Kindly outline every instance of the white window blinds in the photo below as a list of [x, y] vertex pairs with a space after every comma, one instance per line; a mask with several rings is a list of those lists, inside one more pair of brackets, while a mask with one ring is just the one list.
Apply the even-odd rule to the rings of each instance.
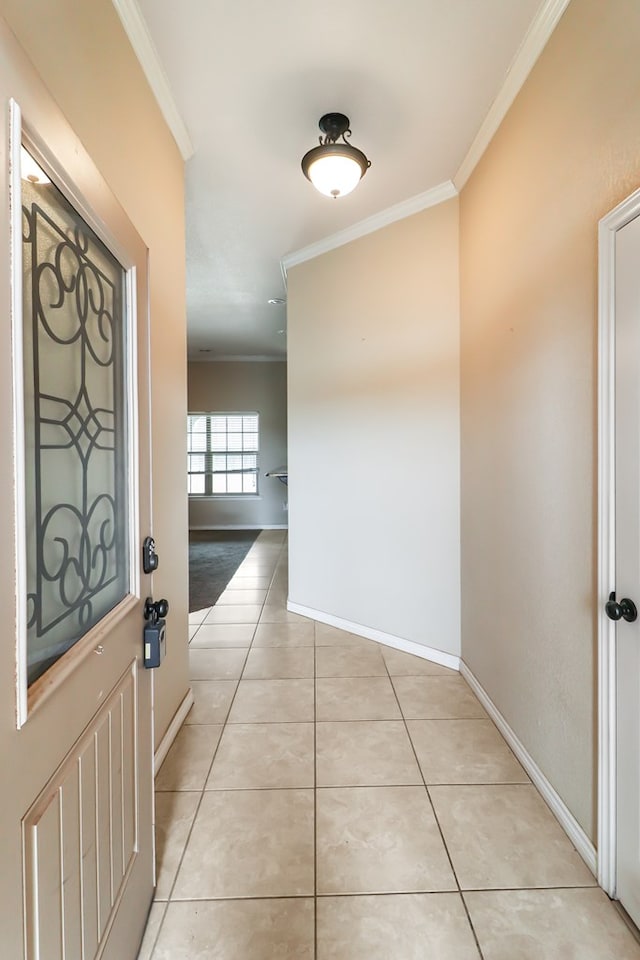
[[188, 493], [193, 496], [230, 495], [258, 495], [259, 431], [259, 414], [255, 412], [239, 413], [196, 413], [188, 415], [187, 455]]

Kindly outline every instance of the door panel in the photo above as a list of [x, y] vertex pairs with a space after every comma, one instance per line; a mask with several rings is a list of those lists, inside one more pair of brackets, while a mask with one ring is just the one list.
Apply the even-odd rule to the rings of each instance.
[[80, 760], [70, 767], [69, 773], [65, 781], [61, 786], [61, 817], [60, 828], [62, 840], [63, 912], [63, 940], [66, 957], [82, 956], [82, 897], [85, 892], [85, 885], [81, 870], [82, 833], [80, 780]]
[[[0, 19], [0, 89], [3, 109], [0, 142], [0, 299], [6, 322], [0, 326], [0, 493], [0, 539], [5, 551], [5, 567], [0, 582], [0, 759], [4, 773], [0, 841], [0, 941], [3, 955], [13, 960], [55, 958], [91, 960], [133, 960], [137, 954], [153, 890], [152, 675], [142, 665], [143, 598], [152, 593], [151, 579], [140, 570], [141, 541], [151, 531], [147, 250], [5, 25]], [[23, 391], [23, 358], [33, 363], [32, 345], [23, 343], [21, 268], [22, 236], [19, 160], [22, 139], [45, 172], [122, 267], [126, 306], [120, 318], [125, 366], [118, 388], [128, 404], [120, 415], [126, 465], [109, 474], [103, 460], [96, 477], [73, 478], [35, 458], [36, 437], [31, 440], [24, 424], [38, 389]], [[42, 339], [36, 348], [49, 350], [57, 393], [48, 386], [40, 391], [41, 420], [57, 439], [41, 430], [47, 449], [57, 457], [61, 430], [79, 461], [98, 435], [104, 439], [119, 415], [104, 412], [110, 407], [103, 393], [92, 401], [97, 420], [88, 408], [87, 394], [55, 355], [58, 345]], [[36, 470], [33, 481], [54, 497], [44, 510], [66, 503], [90, 513], [97, 480], [127, 486], [128, 501], [117, 520], [102, 516], [95, 531], [48, 530], [26, 529], [29, 459]], [[43, 610], [46, 589], [58, 594], [77, 619], [58, 649], [58, 636], [39, 664], [45, 668], [27, 689], [27, 635], [37, 604]], [[104, 569], [104, 555], [114, 537], [127, 564], [117, 592], [103, 603], [89, 594], [104, 585], [91, 578]], [[44, 580], [51, 576], [35, 605], [28, 597], [36, 580], [29, 578], [33, 546], [46, 559]], [[90, 301], [83, 279], [64, 295], [76, 300], [76, 318]], [[63, 591], [55, 576], [66, 563]], [[64, 428], [60, 412], [65, 405], [70, 418]], [[93, 318], [99, 341], [104, 344], [99, 321]], [[55, 612], [41, 624], [57, 621]]]
[[[136, 744], [137, 738], [134, 693], [137, 681], [137, 665], [134, 661], [23, 820], [26, 891], [26, 912], [30, 919], [27, 958], [51, 956], [56, 958], [81, 956], [83, 909], [85, 921], [85, 952], [93, 958], [103, 944], [137, 855], [138, 818], [136, 768]], [[80, 849], [85, 852], [80, 870]], [[88, 796], [82, 795], [88, 786]]]
[[[616, 455], [616, 589], [618, 599], [628, 597], [640, 606], [640, 218], [636, 218], [618, 231], [616, 237], [615, 273]], [[616, 895], [636, 924], [640, 925], [640, 623], [619, 620], [616, 625], [617, 727], [616, 765], [617, 769], [617, 870]]]

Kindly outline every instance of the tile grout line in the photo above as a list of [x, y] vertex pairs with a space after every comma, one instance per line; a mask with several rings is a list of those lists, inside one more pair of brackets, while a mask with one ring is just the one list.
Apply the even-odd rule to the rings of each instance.
[[[172, 901], [174, 890], [198, 816], [206, 792], [206, 785], [209, 779], [228, 721], [240, 684], [240, 680], [251, 646], [251, 644], [246, 650], [241, 673], [236, 682], [236, 687], [230, 702], [211, 761], [204, 779], [199, 799], [194, 814], [173, 879], [167, 898], [165, 911], [153, 946], [152, 957], [168, 910], [168, 906]], [[256, 623], [251, 643], [255, 635]]]
[[[207, 614], [203, 619], [197, 626], [197, 628], [193, 635], [189, 637], [189, 645], [199, 631], [201, 627], [205, 624], [207, 617], [211, 611], [216, 605], [218, 601], [207, 607]], [[236, 575], [237, 577], [237, 572], [246, 560], [254, 546], [259, 537], [259, 535], [249, 549], [246, 555], [244, 556], [233, 575], [225, 587], [225, 590], [227, 590], [231, 582]], [[274, 573], [271, 578], [266, 593], [267, 595], [270, 590], [277, 565], [278, 561], [276, 561], [276, 565], [274, 568]], [[233, 604], [222, 604], [219, 606], [226, 606], [228, 605], [233, 606]], [[227, 624], [219, 624], [222, 626], [229, 625]], [[282, 547], [279, 552], [279, 556], [282, 551]], [[218, 600], [221, 599], [218, 596]], [[262, 605], [264, 605], [264, 600]], [[222, 596], [222, 594], [219, 595]], [[266, 595], [265, 598], [266, 601]]]
[[[149, 955], [152, 960], [169, 908], [177, 880], [204, 796], [206, 783], [210, 774], [227, 722], [230, 710], [236, 695], [239, 684], [237, 679], [235, 689], [225, 716], [220, 733], [213, 755], [212, 760], [204, 779], [202, 789], [198, 791], [159, 791], [154, 788], [154, 793], [185, 792], [201, 793], [193, 816], [170, 888], [167, 895], [166, 901], [159, 901], [154, 898], [151, 904], [164, 902], [163, 914]], [[193, 637], [189, 637], [188, 647], [189, 649]], [[210, 724], [204, 724], [201, 726], [210, 726]], [[192, 677], [188, 681], [192, 683]]]
[[410, 743], [415, 760], [421, 775], [424, 787], [444, 848], [448, 860], [450, 865], [459, 896], [477, 948], [480, 960], [484, 960], [484, 955], [466, 903], [447, 843], [432, 800], [431, 796], [410, 732], [407, 721], [385, 660], [385, 665], [388, 677], [405, 727], [405, 731]]
[[[318, 724], [317, 712], [317, 626], [314, 621], [314, 638], [313, 649], [314, 669], [313, 673], [314, 685], [314, 923], [315, 931], [314, 936], [315, 950], [317, 955], [317, 906], [319, 894], [317, 888], [317, 792], [318, 788], [317, 779], [317, 722]], [[206, 785], [210, 775], [218, 750], [226, 729], [233, 704], [247, 662], [249, 650], [252, 648], [259, 619], [255, 626], [251, 642], [244, 659], [242, 672], [236, 683], [236, 689], [230, 705], [228, 709], [221, 733], [207, 776], [205, 780], [200, 799], [185, 846], [183, 850], [183, 855], [178, 866], [167, 904], [171, 901], [172, 896], [185, 852], [188, 845], [195, 822], [197, 818], [200, 807], [206, 791]], [[392, 682], [391, 683], [395, 698], [399, 708], [401, 720], [403, 724], [413, 751], [416, 762], [417, 768], [422, 778], [422, 783], [415, 784], [424, 786], [429, 797], [428, 789], [419, 763], [416, 756], [414, 747], [407, 726], [406, 719], [400, 706], [395, 688]], [[447, 853], [452, 870], [459, 892], [461, 892], [453, 866], [434, 810], [434, 816], [438, 825], [445, 849]], [[389, 672], [385, 661], [385, 674], [375, 674], [362, 676], [359, 678], [366, 679], [377, 676], [385, 676], [391, 680]], [[273, 584], [280, 562], [278, 559], [271, 581], [271, 585]], [[225, 899], [263, 899], [265, 898], [211, 898], [215, 900]], [[262, 604], [262, 609], [268, 601], [270, 587]], [[395, 891], [393, 892], [385, 892], [385, 895], [396, 895], [402, 891]], [[349, 896], [349, 894], [336, 894], [336, 896]], [[340, 676], [339, 679], [350, 679], [352, 678]], [[377, 722], [385, 722], [379, 718]], [[297, 679], [288, 677], [282, 679]], [[361, 722], [361, 718], [359, 720], [351, 722]], [[362, 784], [358, 784], [360, 787], [365, 786]], [[283, 899], [278, 897], [272, 899]], [[282, 548], [279, 554], [282, 555]], [[269, 679], [278, 679], [276, 678], [266, 678]]]
[[[197, 626], [192, 636], [189, 630], [189, 634], [188, 645], [190, 647], [192, 641], [195, 637], [204, 623], [206, 618], [205, 614], [205, 618], [199, 623], [197, 625], [188, 623], [188, 630], [190, 626]], [[207, 616], [212, 608], [211, 606], [207, 611]]]
[[[358, 891], [319, 893], [316, 897], [320, 900], [343, 899], [351, 899], [359, 897], [381, 897], [390, 898], [402, 896], [437, 897], [444, 897], [455, 895], [456, 890], [440, 890], [404, 889], [396, 891], [381, 890], [377, 891], [364, 890]], [[195, 897], [186, 899], [162, 900], [152, 901], [156, 904], [183, 903], [247, 902], [256, 901], [298, 900], [307, 901], [314, 898], [311, 894], [264, 895], [257, 896]], [[599, 891], [599, 887], [592, 885], [588, 886], [560, 887], [512, 887], [472, 888], [466, 889], [461, 893], [506, 893], [585, 890], [590, 891]]]
[[[258, 617], [252, 635], [251, 642], [247, 648], [240, 675], [236, 682], [235, 689], [227, 710], [220, 734], [207, 772], [204, 778], [202, 789], [199, 791], [200, 795], [184, 844], [167, 897], [166, 901], [153, 900], [151, 906], [156, 903], [164, 903], [163, 913], [149, 954], [152, 960], [168, 911], [171, 902], [183, 902], [172, 900], [175, 888], [183, 863], [206, 791], [206, 786], [228, 723], [230, 714], [240, 685], [240, 681], [247, 661], [249, 652], [252, 647], [260, 617]], [[268, 590], [261, 608], [261, 613], [278, 568], [279, 560], [284, 550], [281, 546]], [[189, 649], [193, 637], [189, 636], [188, 647]], [[195, 636], [204, 622], [204, 619], [193, 636]], [[188, 792], [186, 791], [170, 791], [174, 792]], [[161, 792], [171, 792], [169, 791], [157, 791]]]
[[[414, 784], [372, 784], [371, 787], [388, 786], [424, 786], [456, 884], [457, 891], [462, 901], [464, 911], [472, 932], [480, 960], [484, 957], [465, 897], [476, 892], [504, 892], [557, 890], [564, 891], [598, 889], [591, 884], [583, 884], [567, 886], [483, 887], [462, 890], [430, 792], [430, 787], [450, 786], [460, 788], [467, 786], [498, 786], [510, 785], [531, 787], [530, 781], [493, 781], [489, 783], [478, 781], [470, 783], [428, 784], [417, 754], [407, 721], [438, 720], [444, 722], [474, 722], [491, 720], [484, 715], [480, 717], [434, 717], [405, 717], [393, 679], [400, 679], [404, 676], [420, 676], [414, 673], [393, 677], [385, 659], [386, 678], [390, 680], [395, 699], [401, 716], [393, 719], [403, 723], [419, 773], [422, 779]], [[269, 587], [262, 602], [260, 615], [254, 626], [252, 636], [246, 651], [240, 676], [234, 680], [236, 686], [224, 719], [220, 733], [200, 796], [167, 900], [153, 902], [164, 905], [151, 950], [152, 958], [168, 911], [169, 902], [237, 902], [271, 900], [309, 900], [308, 893], [289, 896], [242, 896], [199, 898], [172, 901], [173, 893], [200, 809], [205, 794], [206, 786], [216, 759], [219, 748], [228, 725], [231, 710], [247, 665], [249, 653], [254, 647], [257, 629], [263, 609], [269, 602], [269, 594], [280, 569], [281, 560], [286, 544], [286, 539], [280, 549]], [[313, 789], [314, 821], [314, 890], [313, 894], [314, 912], [314, 960], [318, 951], [318, 905], [321, 899], [372, 896], [396, 897], [409, 894], [450, 895], [453, 891], [398, 890], [390, 891], [360, 891], [320, 894], [318, 890], [318, 824], [317, 820], [318, 790], [323, 789], [333, 789], [341, 784], [328, 784], [318, 787], [318, 761], [317, 752], [318, 734], [317, 687], [318, 679], [368, 679], [378, 677], [382, 674], [360, 675], [354, 678], [342, 675], [332, 678], [317, 678], [318, 645], [317, 640], [317, 622], [312, 620], [313, 627], [314, 728], [313, 732], [314, 764]], [[214, 792], [242, 792], [246, 790], [297, 790], [297, 787], [265, 787], [227, 788], [214, 788]], [[389, 722], [387, 718], [373, 718], [367, 722], [365, 717], [355, 720], [326, 721], [334, 723]], [[259, 682], [279, 679], [288, 680], [301, 680], [309, 677], [275, 677], [251, 678]], [[240, 721], [246, 725], [268, 723], [297, 723], [301, 721]], [[365, 783], [343, 785], [350, 789], [369, 788]], [[278, 599], [276, 606], [282, 606], [282, 601]], [[283, 626], [288, 621], [280, 621]]]
[[[167, 903], [173, 902], [173, 893], [194, 828], [206, 792], [206, 786], [222, 740], [227, 724], [227, 720], [225, 719], [208, 768], [203, 781], [203, 785], [200, 791], [182, 791], [185, 792], [199, 792], [200, 796], [187, 835], [168, 895], [167, 899]], [[237, 691], [239, 685], [239, 681], [237, 685], [227, 713], [227, 718]]]
[[[402, 718], [394, 717], [363, 717], [355, 719], [344, 718], [337, 720], [321, 720], [317, 722], [326, 723], [359, 723], [363, 722], [384, 723], [396, 722], [402, 724]], [[530, 780], [507, 780], [503, 781], [471, 781], [468, 785], [483, 785], [490, 786], [496, 783], [516, 783], [528, 786], [532, 785]], [[251, 682], [268, 682], [272, 680], [308, 680], [314, 678], [306, 675], [306, 677], [281, 677], [245, 678]], [[407, 720], [413, 722], [441, 722], [445, 723], [458, 722], [458, 718], [438, 718], [408, 717]], [[239, 678], [208, 678], [190, 681], [192, 682], [213, 683], [226, 683], [238, 685]], [[244, 723], [273, 723], [304, 722], [306, 721], [264, 721], [240, 721]], [[291, 649], [283, 646], [268, 648], [257, 647], [256, 650], [286, 650]], [[430, 786], [453, 785], [466, 785], [457, 783], [448, 784], [443, 782]], [[204, 723], [186, 724], [196, 726], [210, 724]], [[346, 679], [372, 679], [355, 677]], [[250, 649], [248, 648], [223, 648], [227, 649]], [[477, 718], [471, 718], [471, 722], [477, 722]], [[320, 677], [319, 679], [342, 679]], [[303, 647], [302, 649], [313, 649], [310, 647]], [[217, 648], [203, 648], [207, 649], [219, 649]], [[377, 677], [373, 679], [381, 679]]]
[[[196, 648], [199, 649], [226, 650], [231, 649], [244, 649], [246, 652], [238, 678], [213, 677], [209, 678], [198, 678], [204, 679], [210, 682], [223, 682], [227, 681], [236, 683], [236, 689], [225, 718], [224, 725], [228, 722], [228, 718], [246, 667], [249, 653], [253, 648], [255, 637], [262, 613], [275, 578], [283, 548], [282, 546], [275, 562], [269, 584], [262, 604], [255, 604], [260, 607], [260, 613], [255, 623], [251, 621], [239, 625], [253, 626], [253, 629], [250, 640], [246, 647], [243, 645], [237, 645], [232, 647], [216, 646], [208, 648]], [[217, 625], [224, 627], [237, 625], [233, 623], [222, 623]], [[206, 617], [205, 620], [201, 626], [206, 622]], [[213, 609], [214, 605], [209, 609]]]
[[[342, 782], [328, 783], [316, 786], [317, 791], [341, 789], [357, 790], [384, 787], [398, 788], [413, 787], [421, 787], [426, 785], [423, 780], [418, 781], [411, 782], [393, 783], [389, 782], [379, 783], [346, 783]], [[282, 791], [291, 791], [303, 789], [314, 789], [308, 786], [300, 785], [294, 786], [260, 787], [255, 786], [243, 787], [215, 787], [207, 789], [206, 793], [219, 792], [256, 792], [277, 790]], [[497, 781], [491, 784], [473, 783], [446, 783], [430, 784], [426, 786], [461, 788], [480, 786], [529, 786], [525, 784], [503, 781]], [[155, 791], [159, 793], [199, 793], [198, 789], [166, 789]], [[312, 721], [289, 721], [286, 723], [301, 726], [310, 726]], [[530, 889], [551, 889], [551, 887], [533, 887]], [[367, 723], [372, 722], [394, 722], [392, 721], [362, 721]], [[594, 883], [590, 885], [581, 884], [577, 886], [598, 886]], [[240, 726], [244, 724], [231, 724], [231, 726]], [[271, 725], [278, 725], [277, 721]], [[219, 725], [225, 726], [225, 724], [212, 724]], [[517, 887], [512, 889], [521, 889]]]
[[168, 901], [157, 901], [154, 899], [150, 905], [145, 926], [145, 931], [143, 935], [143, 942], [146, 935], [146, 931], [149, 923], [150, 916], [154, 906], [157, 904], [163, 904], [162, 916], [157, 929], [155, 936], [148, 952], [148, 957], [153, 960], [153, 956], [165, 919], [168, 909]]

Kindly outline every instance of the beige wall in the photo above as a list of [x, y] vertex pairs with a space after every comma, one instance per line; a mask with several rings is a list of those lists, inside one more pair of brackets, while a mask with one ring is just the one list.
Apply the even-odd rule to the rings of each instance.
[[595, 840], [596, 791], [596, 395], [597, 225], [599, 218], [640, 184], [640, 5], [634, 0], [573, 0], [494, 140], [461, 195], [462, 422], [462, 656], [591, 838]]
[[453, 200], [391, 225], [290, 270], [288, 289], [290, 600], [327, 615], [457, 655], [459, 651], [459, 320], [458, 291], [458, 201]]
[[183, 449], [186, 408], [186, 381], [183, 162], [166, 126], [110, 0], [79, 3], [74, 0], [29, 0], [0, 0], [0, 10], [149, 249], [152, 352], [153, 498], [154, 533], [162, 561], [153, 582], [156, 596], [165, 596], [171, 601], [167, 659], [155, 677], [155, 743], [162, 737], [187, 689], [187, 523], [183, 460], [175, 452]]
[[262, 527], [286, 525], [288, 513], [282, 507], [287, 501], [287, 488], [274, 478], [266, 478], [264, 473], [287, 463], [287, 366], [285, 362], [193, 362], [188, 364], [188, 409], [193, 412], [256, 411], [260, 416], [259, 499], [231, 498], [227, 499], [195, 498], [189, 502], [189, 524], [191, 528], [225, 526], [239, 526]]

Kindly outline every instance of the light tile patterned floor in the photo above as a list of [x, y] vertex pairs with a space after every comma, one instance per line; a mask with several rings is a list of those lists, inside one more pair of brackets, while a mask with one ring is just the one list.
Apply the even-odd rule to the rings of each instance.
[[262, 532], [215, 608], [191, 615], [191, 673], [195, 704], [157, 776], [158, 885], [140, 960], [640, 960], [640, 947], [602, 892], [464, 680], [456, 672], [286, 612], [286, 539], [283, 532]]

